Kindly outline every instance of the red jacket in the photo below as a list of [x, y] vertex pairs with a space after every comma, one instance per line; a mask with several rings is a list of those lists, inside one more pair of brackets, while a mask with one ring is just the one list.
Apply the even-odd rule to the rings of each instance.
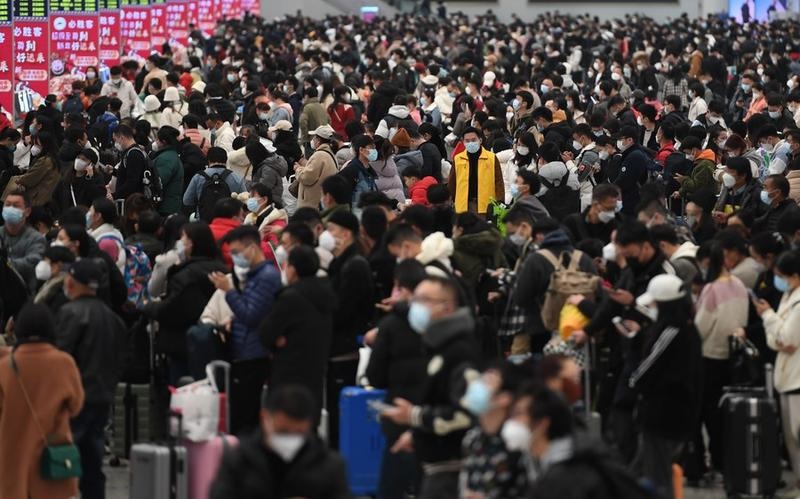
[[656, 155], [655, 160], [658, 164], [662, 165], [662, 168], [665, 164], [666, 160], [669, 155], [675, 152], [674, 143], [669, 143], [668, 145], [661, 147]]
[[327, 111], [330, 118], [331, 126], [335, 132], [341, 135], [345, 140], [349, 139], [344, 126], [349, 122], [355, 120], [355, 112], [351, 105], [343, 104], [338, 104], [336, 107]]
[[427, 192], [430, 187], [438, 183], [434, 177], [430, 176], [426, 176], [409, 188], [409, 195], [413, 204], [419, 204], [427, 207], [430, 206], [427, 197]]
[[[220, 240], [224, 238], [229, 232], [241, 225], [240, 221], [236, 219], [226, 218], [214, 218], [209, 226], [215, 240], [219, 244]], [[227, 242], [221, 247], [223, 260], [226, 265], [231, 268], [233, 267], [230, 251]]]

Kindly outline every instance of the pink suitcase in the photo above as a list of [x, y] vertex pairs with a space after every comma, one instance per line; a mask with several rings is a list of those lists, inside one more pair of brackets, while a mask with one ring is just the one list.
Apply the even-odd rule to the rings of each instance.
[[188, 499], [208, 499], [210, 487], [216, 476], [224, 452], [238, 446], [238, 439], [233, 435], [216, 436], [207, 442], [192, 442], [186, 441], [184, 444], [187, 450], [188, 472], [189, 481], [188, 488]]

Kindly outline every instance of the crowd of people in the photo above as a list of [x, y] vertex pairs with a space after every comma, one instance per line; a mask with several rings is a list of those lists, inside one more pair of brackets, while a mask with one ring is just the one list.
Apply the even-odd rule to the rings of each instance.
[[[339, 455], [339, 392], [362, 381], [388, 393], [378, 411], [386, 441], [377, 493], [379, 498], [674, 497], [674, 462], [692, 484], [716, 484], [728, 458], [720, 400], [727, 385], [763, 383], [753, 368], [743, 380], [732, 366], [746, 350], [773, 369], [788, 465], [800, 481], [800, 357], [800, 251], [800, 23], [738, 24], [726, 18], [677, 18], [663, 24], [636, 14], [614, 21], [550, 14], [503, 24], [490, 12], [474, 19], [438, 8], [436, 17], [403, 16], [366, 22], [354, 16], [264, 19], [252, 16], [221, 22], [212, 36], [192, 29], [187, 47], [163, 46], [142, 62], [132, 58], [110, 69], [108, 80], [75, 81], [70, 95], [49, 95], [39, 109], [0, 129], [0, 189], [2, 193], [0, 300], [6, 341], [0, 378], [0, 497], [104, 497], [103, 456], [118, 383], [152, 382], [154, 401], [168, 397], [167, 387], [205, 376], [205, 363], [220, 358], [232, 362], [231, 429], [242, 441], [223, 461], [211, 497], [349, 497], [345, 463]], [[83, 465], [80, 479], [47, 480], [39, 471], [43, 448], [74, 441]], [[368, 362], [358, 363], [363, 345], [372, 348]]]

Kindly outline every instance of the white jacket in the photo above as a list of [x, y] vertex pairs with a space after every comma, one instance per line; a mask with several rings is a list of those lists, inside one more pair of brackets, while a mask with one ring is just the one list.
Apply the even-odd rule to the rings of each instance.
[[101, 91], [101, 96], [115, 96], [121, 100], [122, 104], [120, 111], [121, 118], [126, 118], [131, 116], [132, 109], [140, 102], [138, 96], [135, 91], [133, 84], [129, 81], [123, 78], [118, 87], [110, 80], [103, 84]]
[[496, 157], [499, 162], [501, 168], [503, 180], [505, 188], [505, 203], [511, 203], [513, 199], [510, 188], [514, 183], [517, 176], [517, 172], [518, 168], [514, 160], [515, 154], [514, 149], [508, 149], [496, 153]]
[[800, 288], [795, 288], [794, 290], [784, 293], [777, 311], [769, 310], [763, 314], [762, 318], [766, 333], [768, 346], [777, 351], [780, 345], [797, 347], [798, 351], [792, 354], [778, 352], [774, 374], [774, 386], [780, 392], [787, 392], [800, 388], [800, 306]]
[[224, 122], [222, 126], [215, 132], [215, 139], [213, 145], [225, 149], [226, 152], [230, 154], [232, 152], [233, 148], [232, 144], [236, 136], [236, 134], [229, 122]]
[[176, 109], [169, 106], [162, 110], [161, 115], [161, 126], [169, 126], [179, 130], [183, 118], [188, 112], [188, 103], [182, 102], [180, 108]]

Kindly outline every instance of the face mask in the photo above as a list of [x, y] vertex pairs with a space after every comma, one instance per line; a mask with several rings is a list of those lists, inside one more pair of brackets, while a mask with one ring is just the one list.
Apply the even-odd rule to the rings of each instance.
[[603, 257], [607, 262], [616, 261], [616, 246], [612, 241], [603, 247], [602, 252]]
[[789, 288], [788, 281], [783, 277], [774, 274], [773, 280], [773, 284], [776, 289], [784, 294]]
[[50, 279], [52, 270], [49, 262], [45, 260], [40, 260], [35, 268], [35, 273], [36, 279], [42, 281], [46, 281]]
[[507, 450], [511, 452], [529, 452], [532, 440], [532, 434], [529, 428], [523, 423], [516, 420], [507, 420], [502, 427], [500, 434]]
[[38, 129], [34, 124], [30, 124], [28, 128], [30, 135], [35, 136], [38, 134]]
[[519, 193], [519, 188], [517, 184], [512, 184], [509, 189], [511, 194], [514, 198], [518, 197]]
[[79, 159], [76, 159], [74, 163], [74, 167], [75, 171], [80, 172], [81, 172], [85, 171], [88, 167], [89, 166], [88, 162], [82, 159], [78, 158]]
[[231, 254], [232, 260], [235, 266], [238, 266], [242, 268], [250, 269], [250, 262], [244, 254], [240, 253]]
[[335, 249], [336, 243], [334, 236], [328, 231], [326, 230], [320, 234], [318, 244], [319, 247], [326, 250], [326, 251], [331, 252]]
[[431, 319], [431, 311], [425, 306], [416, 302], [412, 302], [408, 312], [407, 318], [410, 326], [413, 330], [419, 334], [423, 334], [427, 329]]
[[750, 91], [751, 87], [751, 85], [743, 83], [741, 85], [741, 89], [746, 93]]
[[771, 204], [771, 200], [767, 191], [763, 190], [760, 193], [760, 198], [761, 202], [767, 205]]
[[157, 141], [153, 141], [151, 146], [151, 150], [154, 152], [157, 152], [160, 148], [160, 143]]
[[781, 112], [779, 111], [768, 111], [768, 114], [770, 118], [776, 119], [780, 117], [781, 116]]
[[478, 142], [468, 142], [470, 143], [465, 143], [465, 147], [467, 152], [470, 154], [474, 154], [480, 151], [482, 145]]
[[260, 201], [258, 198], [249, 198], [246, 203], [247, 209], [251, 212], [255, 213], [259, 207]]
[[275, 257], [277, 262], [280, 267], [288, 260], [288, 254], [284, 246], [278, 246], [275, 251]]
[[787, 82], [787, 86], [789, 89], [793, 89], [796, 85], [795, 80], [791, 79], [790, 78]]
[[640, 72], [644, 70], [645, 68], [644, 64], [643, 64], [640, 63], [636, 65], [636, 70]]
[[599, 152], [598, 155], [601, 160], [606, 160], [609, 158], [609, 154], [607, 151], [603, 150]]
[[582, 149], [583, 147], [581, 143], [576, 140], [573, 140], [572, 145], [573, 149], [577, 151], [583, 150]]
[[548, 93], [550, 91], [550, 87], [544, 84], [541, 84], [540, 86], [540, 90], [543, 95]]
[[373, 162], [377, 160], [378, 158], [378, 151], [375, 149], [370, 149], [369, 148], [367, 157], [369, 162]]
[[728, 173], [723, 173], [722, 177], [722, 181], [723, 185], [727, 188], [731, 188], [735, 185], [736, 181], [736, 178]]
[[283, 461], [288, 463], [294, 460], [296, 456], [305, 444], [305, 438], [303, 435], [282, 433], [274, 433], [269, 438], [269, 446]]
[[686, 218], [686, 222], [689, 227], [692, 227], [696, 225], [697, 221], [697, 217], [693, 215], [687, 215]]
[[767, 152], [772, 152], [774, 149], [774, 145], [770, 143], [762, 143], [761, 146], [761, 148], [765, 150]]
[[519, 99], [513, 99], [511, 103], [512, 107], [514, 110], [518, 110], [520, 106], [520, 102]]
[[623, 140], [618, 140], [616, 143], [617, 149], [621, 151], [625, 151], [627, 148]]
[[227, 75], [227, 81], [231, 83], [234, 83], [236, 80], [236, 75], [232, 73], [231, 73]]
[[465, 394], [461, 401], [461, 405], [472, 414], [476, 416], [480, 416], [484, 414], [490, 409], [491, 391], [484, 381], [480, 378], [469, 383]]
[[686, 154], [685, 156], [687, 161], [692, 162], [694, 162], [695, 156], [692, 154]]
[[527, 240], [528, 239], [524, 236], [519, 234], [510, 234], [509, 239], [511, 243], [517, 246], [523, 246]]
[[122, 144], [118, 142], [116, 142], [115, 141], [114, 146], [120, 152], [124, 150], [124, 148]]
[[658, 319], [658, 309], [654, 306], [647, 306], [645, 307], [637, 307], [636, 310], [640, 312], [653, 322], [656, 322]]
[[175, 246], [175, 250], [178, 256], [180, 261], [185, 261], [186, 257], [185, 245], [183, 241], [183, 240], [180, 239], [176, 241]]
[[89, 79], [93, 79], [96, 77], [96, 73], [93, 71], [89, 71], [86, 73], [86, 77]]
[[267, 121], [268, 119], [268, 113], [258, 113], [258, 116], [259, 120], [263, 121]]
[[615, 219], [616, 213], [616, 212], [612, 210], [613, 211], [603, 211], [598, 214], [598, 218], [600, 222], [606, 224], [610, 222]]
[[41, 146], [37, 145], [33, 145], [30, 150], [30, 154], [33, 156], [37, 156], [41, 154], [42, 150]]
[[594, 62], [592, 66], [592, 67], [594, 70], [595, 71], [600, 71], [600, 64], [598, 62]]
[[644, 126], [643, 118], [639, 117], [637, 119], [637, 123], [639, 127]]
[[605, 134], [604, 130], [594, 130], [593, 133], [594, 136], [597, 137], [603, 136]]
[[530, 150], [528, 147], [524, 146], [518, 146], [517, 149], [517, 153], [522, 156], [526, 156], [529, 154]]
[[234, 266], [234, 273], [239, 281], [241, 283], [245, 282], [249, 269], [247, 268], [243, 268]]
[[16, 225], [22, 222], [24, 218], [24, 213], [21, 209], [11, 206], [5, 206], [2, 210], [2, 214], [3, 220], [7, 223], [12, 225]]
[[512, 111], [510, 111], [506, 113], [506, 119], [507, 123], [510, 123], [514, 116], [514, 112]]
[[621, 199], [619, 200], [617, 200], [615, 210], [616, 213], [620, 213], [622, 211], [623, 207], [623, 203]]

